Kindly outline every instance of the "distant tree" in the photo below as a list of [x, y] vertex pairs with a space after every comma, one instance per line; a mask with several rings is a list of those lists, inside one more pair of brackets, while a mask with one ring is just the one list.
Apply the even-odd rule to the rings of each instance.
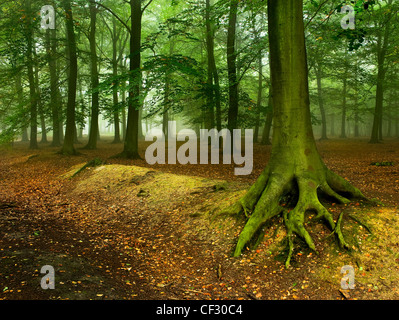
[[65, 14], [66, 34], [68, 45], [68, 59], [69, 63], [68, 86], [68, 90], [67, 113], [65, 137], [61, 151], [62, 154], [71, 155], [77, 154], [74, 147], [74, 143], [76, 134], [75, 118], [76, 96], [77, 86], [78, 66], [76, 42], [75, 38], [73, 14], [71, 4], [71, 0], [62, 0], [62, 6]]
[[91, 98], [91, 115], [90, 124], [89, 139], [87, 144], [85, 148], [90, 149], [97, 149], [97, 141], [99, 133], [99, 92], [97, 89], [99, 82], [98, 62], [97, 49], [96, 33], [97, 25], [97, 6], [95, 2], [89, 2], [90, 14], [90, 31], [89, 38], [90, 46], [91, 86], [92, 91]]

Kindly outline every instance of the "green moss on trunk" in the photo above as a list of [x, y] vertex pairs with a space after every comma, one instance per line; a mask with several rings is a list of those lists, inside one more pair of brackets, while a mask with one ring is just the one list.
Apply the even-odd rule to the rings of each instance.
[[233, 256], [239, 256], [248, 243], [254, 238], [259, 238], [260, 231], [266, 222], [276, 215], [283, 214], [287, 233], [289, 250], [286, 265], [289, 266], [294, 246], [293, 236], [297, 235], [302, 238], [313, 251], [317, 250], [312, 239], [304, 225], [306, 212], [316, 212], [316, 219], [324, 219], [336, 235], [341, 246], [346, 246], [339, 224], [335, 224], [332, 216], [322, 204], [319, 199], [319, 194], [324, 194], [338, 202], [345, 203], [351, 198], [364, 198], [363, 194], [344, 179], [333, 173], [326, 167], [317, 150], [312, 129], [309, 104], [308, 73], [304, 33], [302, 1], [296, 0], [268, 0], [270, 54], [274, 121], [272, 148], [270, 160], [266, 168], [256, 182], [242, 198], [224, 212], [238, 214], [244, 213], [248, 220], [240, 235]]

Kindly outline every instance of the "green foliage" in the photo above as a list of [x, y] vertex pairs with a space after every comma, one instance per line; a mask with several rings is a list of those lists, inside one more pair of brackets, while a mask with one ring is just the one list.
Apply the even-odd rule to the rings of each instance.
[[[88, 37], [90, 29], [89, 8], [86, 0], [73, 0], [72, 4], [77, 45], [79, 72], [76, 111], [76, 126], [82, 128], [86, 126], [90, 115], [91, 96], [93, 92], [100, 92], [100, 112], [103, 119], [113, 125], [115, 113], [125, 111], [131, 99], [139, 99], [146, 121], [158, 123], [165, 111], [189, 125], [203, 126], [210, 110], [216, 106], [215, 82], [208, 83], [205, 16], [206, 12], [206, 1], [154, 0], [144, 11], [142, 19], [142, 42], [141, 46], [142, 68], [134, 72], [129, 72], [129, 35], [126, 26], [130, 25], [130, 4], [123, 0], [99, 0], [97, 26], [97, 49], [100, 77], [100, 86], [91, 89], [90, 78], [90, 50]], [[321, 72], [323, 98], [327, 115], [339, 115], [342, 109], [342, 79], [347, 78], [347, 121], [367, 124], [372, 115], [377, 81], [378, 55], [387, 22], [392, 22], [388, 32], [389, 40], [386, 46], [386, 60], [383, 67], [389, 81], [385, 81], [385, 121], [396, 121], [398, 108], [395, 102], [399, 56], [399, 37], [396, 29], [399, 7], [398, 1], [384, 0], [327, 1], [319, 0], [305, 0], [304, 6], [312, 113], [312, 124], [320, 125], [320, 112], [318, 108], [317, 72]], [[52, 129], [51, 91], [45, 32], [40, 27], [39, 9], [42, 5], [51, 4], [56, 8], [56, 26], [58, 87], [60, 92], [59, 111], [61, 120], [65, 118], [69, 62], [66, 58], [68, 47], [65, 31], [65, 18], [61, 0], [44, 0], [32, 1], [32, 11], [30, 15], [25, 11], [26, 2], [21, 0], [3, 1], [0, 11], [0, 119], [1, 141], [6, 142], [16, 139], [29, 124], [29, 81], [27, 75], [27, 31], [33, 31], [36, 54], [33, 58], [41, 104], [38, 120], [43, 116], [47, 131]], [[268, 34], [267, 1], [254, 0], [250, 1], [239, 1], [236, 41], [236, 61], [239, 90], [238, 126], [247, 128], [254, 127], [260, 112], [262, 126], [267, 103], [267, 93], [269, 86]], [[226, 37], [231, 0], [212, 0], [209, 14], [214, 42], [214, 53], [220, 88], [219, 104], [221, 109], [222, 127], [226, 126], [229, 103], [228, 94], [229, 84], [227, 72]], [[346, 4], [353, 5], [356, 15], [356, 29], [343, 31], [339, 23], [342, 18], [341, 7]], [[260, 110], [257, 109], [258, 69], [259, 55], [263, 65], [263, 96]], [[140, 82], [141, 92], [139, 97], [129, 96], [135, 85]], [[16, 89], [17, 74], [21, 75], [22, 101]], [[117, 76], [113, 72], [114, 58], [117, 62]], [[114, 103], [112, 94], [118, 92], [118, 102]], [[113, 44], [114, 38], [117, 44], [115, 58]], [[127, 95], [126, 101], [121, 101], [122, 93]]]

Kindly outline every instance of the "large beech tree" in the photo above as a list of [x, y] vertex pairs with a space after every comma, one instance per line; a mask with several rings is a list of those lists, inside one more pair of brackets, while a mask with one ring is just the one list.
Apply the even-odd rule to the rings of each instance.
[[[287, 231], [289, 249], [286, 263], [288, 267], [294, 247], [294, 237], [298, 236], [304, 239], [308, 246], [316, 251], [315, 245], [304, 225], [305, 214], [310, 211], [317, 213], [315, 219], [324, 219], [337, 236], [340, 246], [347, 247], [340, 228], [340, 218], [336, 224], [331, 214], [320, 202], [319, 194], [324, 194], [340, 203], [347, 203], [353, 198], [365, 199], [362, 193], [347, 181], [327, 168], [319, 155], [312, 130], [309, 98], [308, 79], [308, 72], [303, 19], [303, 0], [268, 0], [270, 62], [274, 119], [272, 147], [270, 160], [263, 172], [254, 184], [244, 196], [226, 211], [235, 214], [245, 213], [249, 218], [239, 237], [233, 256], [239, 256], [249, 241], [258, 236], [261, 229], [268, 220], [277, 215], [282, 213]], [[281, 206], [285, 199], [287, 206]]]

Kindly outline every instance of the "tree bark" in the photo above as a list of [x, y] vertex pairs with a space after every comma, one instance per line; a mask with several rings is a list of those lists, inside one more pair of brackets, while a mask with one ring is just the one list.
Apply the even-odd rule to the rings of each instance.
[[97, 144], [99, 129], [99, 92], [95, 89], [99, 86], [98, 64], [96, 34], [97, 6], [93, 2], [89, 2], [90, 12], [90, 32], [89, 36], [90, 48], [91, 74], [91, 89], [93, 90], [91, 96], [91, 115], [89, 137], [88, 143], [85, 148], [88, 149], [97, 149]]
[[258, 88], [257, 103], [256, 112], [257, 112], [255, 124], [254, 137], [254, 142], [257, 143], [259, 138], [259, 128], [260, 124], [261, 108], [262, 101], [263, 83], [263, 74], [262, 67], [263, 69], [262, 60], [262, 50], [259, 51], [258, 62], [258, 67], [259, 71], [258, 80]]
[[269, 109], [266, 114], [264, 128], [263, 128], [261, 144], [264, 145], [271, 145], [270, 137], [270, 133], [272, 125], [273, 119], [273, 106], [271, 88], [270, 86], [269, 92], [268, 105]]
[[[18, 100], [18, 104], [22, 106], [24, 105], [24, 95], [22, 83], [22, 70], [21, 68], [17, 68], [19, 69], [16, 74], [16, 88]], [[27, 119], [24, 118], [23, 120], [22, 127], [22, 134], [21, 141], [25, 142], [29, 141], [28, 132], [26, 125]]]
[[56, 29], [47, 29], [46, 34], [46, 39], [47, 61], [49, 66], [50, 82], [50, 105], [52, 116], [52, 127], [53, 135], [52, 142], [51, 146], [56, 147], [61, 146], [60, 133], [60, 129], [59, 122], [60, 124], [59, 113], [59, 92], [57, 74], [57, 61], [56, 54], [57, 46], [56, 33]]
[[128, 103], [128, 115], [126, 132], [126, 136], [124, 144], [123, 156], [129, 159], [139, 159], [140, 157], [138, 149], [138, 137], [139, 115], [139, 109], [141, 106], [140, 98], [141, 78], [141, 27], [142, 14], [141, 7], [141, 0], [130, 0], [131, 14], [131, 24], [130, 47], [130, 79]]
[[369, 143], [378, 143], [382, 141], [382, 127], [383, 111], [384, 89], [384, 83], [385, 79], [386, 71], [385, 63], [387, 50], [389, 41], [390, 23], [390, 16], [388, 16], [384, 32], [382, 30], [379, 32], [377, 44], [377, 66], [378, 70], [377, 77], [376, 100], [375, 105], [374, 116], [372, 129], [371, 136]]
[[31, 0], [27, 0], [25, 3], [26, 7], [26, 20], [27, 18], [26, 27], [27, 53], [27, 70], [29, 83], [30, 101], [30, 149], [38, 149], [37, 134], [37, 105], [38, 105], [35, 79], [34, 74], [34, 70], [33, 51], [34, 49], [33, 28], [31, 19], [33, 18], [33, 14], [31, 4]]
[[[208, 74], [207, 79], [207, 89], [208, 87], [207, 95], [206, 115], [205, 124], [205, 129], [213, 129], [215, 126], [215, 111], [216, 99], [214, 89], [214, 76], [216, 64], [215, 65], [214, 48], [214, 27], [211, 21], [210, 17], [211, 5], [210, 0], [206, 0], [205, 22], [206, 26], [206, 36], [207, 58], [207, 70]], [[220, 121], [218, 119], [216, 122]]]
[[359, 111], [359, 107], [358, 100], [359, 96], [358, 87], [358, 63], [356, 60], [355, 65], [355, 79], [354, 92], [355, 90], [354, 97], [354, 137], [359, 137], [359, 118], [360, 120]]
[[238, 109], [238, 86], [237, 77], [236, 56], [237, 56], [235, 47], [236, 35], [237, 14], [238, 8], [238, 0], [230, 0], [230, 6], [229, 19], [227, 41], [227, 65], [228, 73], [229, 95], [228, 123], [227, 127], [232, 133], [232, 130], [237, 129]]
[[347, 67], [345, 67], [345, 72], [343, 80], [343, 86], [342, 99], [343, 97], [342, 106], [341, 125], [341, 131], [340, 138], [346, 138], [346, 119], [347, 99]]
[[[308, 72], [304, 32], [303, 15], [303, 0], [268, 0], [268, 7], [271, 77], [273, 92], [273, 103], [274, 119], [272, 148], [270, 159], [268, 164], [258, 179], [240, 201], [233, 205], [223, 213], [235, 214], [244, 213], [249, 219], [241, 232], [233, 256], [239, 256], [250, 241], [254, 239], [260, 240], [259, 235], [263, 236], [262, 228], [267, 221], [282, 212], [287, 231], [288, 253], [285, 266], [289, 267], [294, 247], [293, 236], [300, 236], [312, 250], [316, 250], [313, 240], [305, 228], [305, 214], [309, 211], [316, 212], [316, 219], [325, 219], [330, 227], [337, 236], [340, 246], [347, 247], [339, 225], [335, 223], [331, 214], [319, 201], [319, 191], [342, 203], [346, 203], [350, 200], [340, 194], [355, 198], [364, 198], [361, 192], [339, 176], [327, 169], [318, 152], [313, 134], [311, 120], [308, 81]], [[287, 199], [285, 208], [280, 204], [283, 198]]]
[[33, 48], [34, 61], [34, 69], [35, 89], [37, 97], [37, 110], [39, 114], [40, 119], [41, 133], [41, 138], [40, 143], [46, 143], [48, 142], [47, 138], [47, 134], [45, 114], [44, 107], [41, 95], [40, 81], [39, 74], [39, 65], [38, 60], [37, 53], [35, 48]]
[[73, 15], [70, 0], [63, 0], [63, 6], [65, 14], [67, 40], [69, 49], [68, 50], [69, 69], [68, 86], [68, 91], [67, 114], [65, 135], [63, 144], [61, 152], [62, 154], [73, 155], [77, 153], [74, 147], [75, 131], [75, 115], [76, 99], [77, 79], [78, 69], [76, 47], [76, 43], [74, 29]]
[[318, 97], [318, 101], [321, 117], [322, 127], [321, 140], [325, 140], [328, 139], [327, 134], [327, 126], [326, 115], [324, 105], [323, 93], [322, 86], [322, 71], [320, 66], [318, 64], [316, 72], [317, 83]]
[[[118, 105], [119, 101], [118, 100], [118, 86], [115, 86], [113, 90], [113, 101], [114, 107], [115, 109], [113, 113], [114, 115], [114, 138], [113, 143], [119, 143], [121, 142], [120, 131], [120, 119]], [[113, 30], [112, 34], [113, 54], [112, 64], [113, 68], [113, 77], [117, 77], [118, 73], [118, 58], [117, 45], [119, 41], [120, 37], [120, 33], [117, 32], [116, 24], [116, 20], [117, 19], [113, 18]]]

